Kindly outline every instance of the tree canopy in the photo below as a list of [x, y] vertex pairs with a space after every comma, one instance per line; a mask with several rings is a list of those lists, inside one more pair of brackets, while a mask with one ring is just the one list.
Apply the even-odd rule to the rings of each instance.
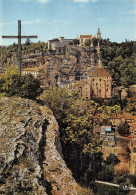
[[37, 78], [35, 78], [30, 74], [28, 74], [24, 76], [20, 75], [20, 74], [17, 69], [13, 67], [8, 67], [5, 72], [1, 75], [0, 80], [0, 91], [1, 93], [5, 93], [8, 96], [14, 96], [14, 95], [23, 97], [27, 98], [34, 99], [41, 93], [40, 82]]
[[117, 85], [122, 85], [126, 87], [127, 87], [130, 85], [136, 84], [136, 43], [132, 41], [131, 42], [125, 41], [127, 42], [118, 43], [112, 42], [111, 43], [109, 39], [105, 39], [101, 41], [101, 50], [103, 61], [104, 66], [108, 68], [107, 69], [112, 76], [113, 79]]

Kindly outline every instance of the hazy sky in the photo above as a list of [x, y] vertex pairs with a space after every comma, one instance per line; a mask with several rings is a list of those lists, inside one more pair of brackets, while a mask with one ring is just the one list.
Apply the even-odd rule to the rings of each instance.
[[120, 42], [125, 41], [126, 37], [129, 40], [136, 40], [136, 0], [0, 0], [0, 44], [6, 45], [11, 44], [17, 40], [11, 39], [12, 40], [1, 39], [1, 35], [17, 35], [17, 20], [22, 20], [22, 35], [38, 35], [38, 39], [35, 39], [31, 41], [45, 41], [62, 36], [66, 38], [75, 38], [81, 34], [96, 34], [99, 26], [103, 39], [108, 38], [112, 41]]

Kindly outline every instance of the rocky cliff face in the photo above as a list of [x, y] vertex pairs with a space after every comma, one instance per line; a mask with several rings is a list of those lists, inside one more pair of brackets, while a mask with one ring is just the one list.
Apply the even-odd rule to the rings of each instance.
[[59, 131], [57, 123], [52, 113], [48, 107], [40, 105], [30, 100], [18, 98], [1, 98], [0, 101], [0, 194], [15, 194], [13, 195], [28, 194], [42, 195], [51, 194], [59, 195], [68, 194], [85, 194], [81, 188], [75, 181], [72, 176], [71, 171], [67, 168], [62, 155], [60, 142], [59, 137]]
[[[56, 50], [57, 51], [50, 51], [52, 52], [47, 51], [43, 54], [42, 52], [32, 53], [26, 55], [22, 55], [22, 67], [24, 68], [28, 68], [39, 67], [39, 77], [42, 83], [42, 85], [46, 86], [47, 88], [54, 85], [58, 84], [58, 81], [62, 83], [66, 81], [70, 81], [82, 79], [88, 75], [94, 66], [96, 66], [98, 56], [97, 55], [97, 47], [85, 47], [73, 46], [69, 46], [65, 48], [64, 52]], [[17, 65], [18, 64], [17, 60], [17, 56], [14, 52], [11, 56], [7, 56], [5, 63], [3, 65], [3, 69], [7, 66], [13, 64], [13, 65]]]

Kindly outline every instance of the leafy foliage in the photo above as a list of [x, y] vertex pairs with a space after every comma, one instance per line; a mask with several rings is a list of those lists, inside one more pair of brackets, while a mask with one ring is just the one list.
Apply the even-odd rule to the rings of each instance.
[[104, 165], [98, 175], [99, 180], [106, 181], [110, 182], [113, 181], [114, 176], [114, 172], [113, 165], [111, 164], [109, 165]]
[[84, 44], [86, 45], [84, 46], [90, 46], [92, 41], [90, 40], [92, 39], [86, 39]]
[[115, 165], [119, 163], [120, 161], [118, 157], [114, 154], [111, 153], [106, 159], [105, 162], [105, 164], [109, 165], [110, 164]]
[[34, 75], [28, 74], [24, 76], [22, 76], [22, 84], [21, 89], [22, 93], [21, 97], [29, 98], [31, 99], [35, 99], [42, 91], [40, 88], [40, 80], [37, 79], [32, 76]]
[[[101, 105], [95, 101], [83, 99], [78, 97], [74, 90], [73, 86], [69, 88], [58, 88], [56, 87], [45, 92], [41, 96], [46, 103], [52, 110], [59, 124], [61, 141], [63, 148], [63, 152], [64, 158], [67, 163], [67, 165], [72, 171], [74, 176], [78, 182], [82, 182], [82, 184], [86, 185], [92, 181], [97, 177], [99, 169], [101, 171], [101, 160], [102, 162], [101, 153], [101, 142], [94, 132], [94, 127], [96, 128], [103, 124], [103, 120], [109, 118], [110, 113], [117, 113], [121, 108], [117, 105], [111, 106]], [[96, 160], [100, 162], [95, 163]], [[84, 182], [84, 177], [86, 178]], [[85, 176], [84, 174], [88, 174]], [[91, 164], [91, 169], [90, 167]]]
[[128, 86], [136, 83], [136, 63], [135, 59], [136, 55], [136, 43], [131, 41], [132, 42], [123, 42], [119, 44], [120, 43], [110, 42], [109, 38], [101, 41], [101, 50], [103, 59], [103, 63], [106, 67], [107, 65], [107, 70], [109, 71], [112, 76], [113, 80], [115, 81], [117, 85], [122, 85], [127, 87]]
[[102, 167], [98, 174], [98, 178], [101, 180], [111, 182], [109, 181], [113, 181], [114, 177], [114, 166], [120, 162], [120, 161], [116, 155], [111, 153], [109, 156], [107, 156], [106, 160], [103, 162], [105, 163]]
[[121, 122], [117, 129], [118, 133], [123, 136], [123, 135], [127, 135], [130, 134], [129, 126], [128, 123], [123, 123]]
[[4, 74], [0, 77], [0, 91], [1, 93], [5, 93], [8, 96], [13, 96], [15, 95], [28, 98], [35, 99], [41, 92], [40, 86], [40, 82], [39, 80], [35, 78], [30, 74], [24, 76], [20, 75], [20, 74], [17, 69], [10, 67], [9, 69], [8, 67]]
[[81, 149], [84, 153], [89, 153], [94, 154], [92, 153], [100, 152], [100, 142], [96, 137], [93, 132], [93, 126], [95, 122], [94, 117], [98, 110], [98, 104], [93, 101], [89, 101], [82, 99], [77, 98], [77, 96], [73, 89], [69, 90], [68, 88], [57, 88], [55, 87], [43, 95], [43, 98], [49, 106], [53, 111], [59, 123], [63, 130], [63, 136], [62, 138], [64, 142], [76, 143]]
[[74, 39], [73, 41], [74, 45], [79, 45], [79, 40], [78, 39]]

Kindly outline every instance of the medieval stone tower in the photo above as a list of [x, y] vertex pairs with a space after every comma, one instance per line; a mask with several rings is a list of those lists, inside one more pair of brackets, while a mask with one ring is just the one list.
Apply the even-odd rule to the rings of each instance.
[[98, 43], [100, 43], [101, 37], [101, 33], [99, 28], [98, 27], [97, 37]]

